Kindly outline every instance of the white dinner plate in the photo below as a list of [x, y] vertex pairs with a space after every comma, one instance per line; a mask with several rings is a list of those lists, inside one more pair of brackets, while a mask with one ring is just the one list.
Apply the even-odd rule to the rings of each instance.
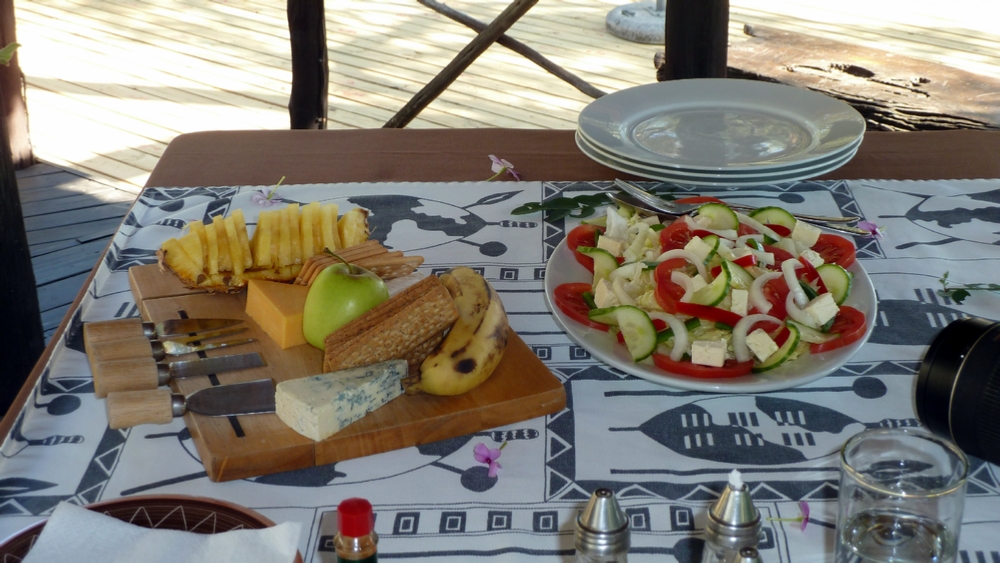
[[776, 166], [758, 170], [747, 170], [743, 169], [706, 171], [679, 167], [660, 166], [621, 155], [612, 153], [603, 149], [581, 131], [577, 130], [578, 143], [585, 143], [592, 149], [610, 159], [619, 161], [626, 165], [642, 168], [650, 168], [670, 174], [684, 176], [712, 177], [721, 179], [739, 177], [766, 176], [787, 173], [807, 169], [816, 169], [838, 160], [842, 160], [846, 155], [856, 153], [862, 142], [863, 136], [839, 151], [821, 158], [802, 163], [798, 162], [782, 166]]
[[691, 79], [653, 83], [625, 89], [596, 99], [581, 111], [577, 127], [596, 145], [617, 155], [657, 166], [709, 171], [724, 170], [763, 170], [797, 163], [802, 164], [837, 153], [863, 136], [866, 124], [860, 113], [838, 99], [802, 88], [751, 80], [729, 79]]
[[857, 148], [836, 160], [814, 167], [805, 167], [789, 172], [770, 174], [729, 175], [722, 177], [715, 175], [683, 175], [668, 169], [656, 168], [649, 166], [642, 167], [607, 156], [593, 147], [581, 136], [577, 133], [576, 140], [578, 148], [591, 159], [610, 168], [645, 178], [686, 185], [715, 186], [757, 186], [782, 182], [792, 182], [814, 178], [838, 168], [850, 161], [856, 153]]
[[666, 372], [654, 366], [650, 359], [640, 363], [633, 362], [626, 349], [610, 333], [590, 328], [571, 319], [555, 305], [553, 296], [555, 288], [564, 283], [582, 282], [592, 283], [593, 275], [575, 260], [564, 239], [556, 248], [546, 266], [544, 284], [546, 301], [556, 321], [572, 340], [588, 351], [592, 357], [624, 372], [657, 384], [684, 390], [719, 393], [749, 393], [774, 391], [795, 387], [820, 379], [846, 364], [869, 338], [873, 330], [877, 311], [877, 300], [874, 288], [865, 270], [856, 262], [849, 269], [854, 275], [852, 291], [845, 303], [866, 314], [867, 329], [863, 338], [845, 347], [821, 354], [806, 354], [787, 364], [763, 373], [727, 379], [703, 379]]

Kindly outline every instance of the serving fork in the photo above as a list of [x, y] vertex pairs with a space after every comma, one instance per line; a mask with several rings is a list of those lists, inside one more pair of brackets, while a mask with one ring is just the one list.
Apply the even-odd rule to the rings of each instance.
[[[671, 216], [682, 216], [696, 212], [703, 203], [677, 203], [663, 199], [625, 180], [615, 179], [615, 185], [629, 197], [621, 197], [616, 194], [609, 194], [611, 198], [636, 207]], [[872, 232], [845, 224], [858, 221], [859, 217], [851, 216], [833, 217], [819, 216], [791, 213], [796, 219], [832, 230], [854, 235], [870, 236]], [[751, 206], [726, 202], [726, 206], [742, 211], [752, 211], [758, 208]]]

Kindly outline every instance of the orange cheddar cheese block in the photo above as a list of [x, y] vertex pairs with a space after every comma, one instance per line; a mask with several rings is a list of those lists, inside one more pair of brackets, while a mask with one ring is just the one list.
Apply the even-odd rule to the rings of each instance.
[[247, 314], [283, 349], [307, 343], [302, 331], [302, 320], [304, 304], [310, 287], [252, 279], [248, 283], [246, 310]]

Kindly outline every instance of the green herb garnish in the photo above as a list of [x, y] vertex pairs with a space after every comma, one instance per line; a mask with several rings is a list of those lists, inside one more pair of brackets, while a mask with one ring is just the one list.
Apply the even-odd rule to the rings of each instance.
[[965, 298], [970, 297], [970, 291], [1000, 291], [1000, 284], [990, 283], [976, 283], [957, 286], [949, 286], [948, 279], [949, 273], [945, 272], [939, 280], [942, 285], [943, 289], [937, 291], [937, 294], [942, 297], [950, 298], [958, 304], [962, 304]]
[[592, 216], [598, 207], [611, 203], [605, 192], [595, 194], [580, 195], [573, 197], [558, 197], [538, 203], [533, 202], [520, 206], [512, 211], [512, 215], [521, 215], [541, 211], [545, 211], [545, 218], [550, 221], [555, 221], [565, 217], [584, 218]]

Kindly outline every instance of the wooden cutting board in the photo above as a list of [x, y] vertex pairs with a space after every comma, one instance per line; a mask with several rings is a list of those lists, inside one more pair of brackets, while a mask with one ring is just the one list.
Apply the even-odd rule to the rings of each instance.
[[[317, 443], [291, 430], [274, 414], [218, 418], [189, 413], [184, 418], [211, 481], [226, 481], [315, 466], [442, 440], [558, 412], [567, 404], [563, 385], [512, 330], [503, 359], [492, 376], [476, 389], [459, 396], [403, 395], [323, 441]], [[322, 352], [307, 344], [282, 351], [245, 313], [246, 294], [213, 294], [185, 289], [173, 276], [160, 273], [156, 264], [130, 268], [131, 288], [145, 320], [157, 322], [174, 318], [201, 318], [216, 317], [245, 319], [250, 330], [238, 336], [258, 339], [253, 343], [235, 348], [202, 352], [203, 357], [258, 351], [269, 365], [238, 372], [176, 380], [171, 385], [177, 393], [186, 395], [209, 386], [272, 378], [275, 383], [322, 373]]]

